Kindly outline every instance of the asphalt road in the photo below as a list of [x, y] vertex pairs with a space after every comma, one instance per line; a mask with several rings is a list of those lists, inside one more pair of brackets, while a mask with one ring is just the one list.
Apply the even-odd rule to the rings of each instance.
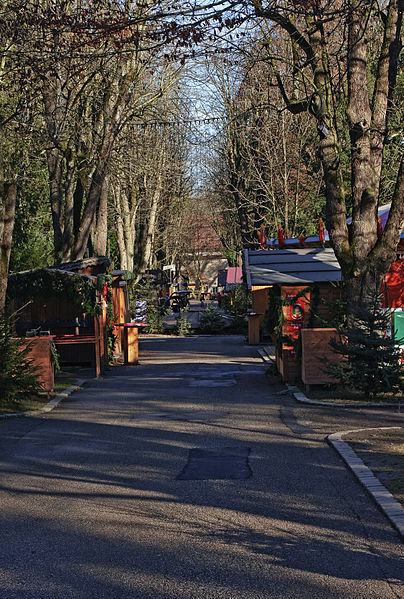
[[284, 409], [284, 397], [268, 384], [264, 365], [240, 337], [141, 338], [140, 366], [115, 368], [100, 380], [94, 380], [45, 417], [0, 420], [0, 599], [292, 599], [296, 598], [381, 599], [404, 597], [404, 544], [324, 439], [300, 434], [293, 422], [292, 411]]

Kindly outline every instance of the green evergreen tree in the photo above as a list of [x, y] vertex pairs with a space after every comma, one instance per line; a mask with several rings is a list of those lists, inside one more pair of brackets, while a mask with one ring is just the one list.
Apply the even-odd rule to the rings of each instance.
[[206, 333], [217, 333], [222, 332], [225, 326], [225, 322], [222, 315], [219, 310], [214, 307], [209, 305], [206, 310], [200, 313], [199, 326], [201, 332]]
[[183, 309], [185, 310], [180, 310], [178, 315], [176, 319], [176, 324], [174, 328], [174, 333], [179, 336], [186, 336], [192, 333], [192, 326], [191, 322], [187, 319], [186, 315], [187, 309]]
[[0, 315], [0, 362], [1, 366], [0, 373], [0, 403], [6, 401], [17, 402], [24, 394], [37, 393], [41, 390], [41, 385], [37, 376], [37, 368], [33, 366], [32, 361], [29, 359], [30, 347], [23, 347], [24, 340], [13, 337], [13, 318]]
[[336, 353], [340, 355], [343, 359], [338, 363], [327, 362], [327, 371], [345, 384], [354, 389], [362, 391], [366, 400], [373, 399], [379, 394], [389, 392], [396, 394], [404, 390], [404, 372], [399, 360], [400, 352], [398, 345], [399, 341], [395, 337], [394, 330], [389, 334], [391, 328], [392, 310], [381, 308], [379, 293], [373, 293], [366, 305], [358, 306], [355, 317], [344, 328], [339, 330], [340, 340], [332, 339], [330, 342]]

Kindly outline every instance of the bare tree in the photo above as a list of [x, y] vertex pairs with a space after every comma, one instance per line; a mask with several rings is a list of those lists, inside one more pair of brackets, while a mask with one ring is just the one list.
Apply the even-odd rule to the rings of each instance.
[[[224, 244], [228, 246], [226, 229], [232, 231], [236, 225], [238, 232], [230, 244], [237, 247], [257, 247], [259, 243], [256, 231], [263, 224], [267, 234], [276, 235], [278, 223], [284, 226], [292, 236], [316, 230], [321, 204], [320, 186], [322, 179], [309, 157], [314, 154], [313, 145], [315, 130], [308, 114], [295, 116], [282, 109], [282, 99], [278, 90], [271, 83], [269, 67], [260, 61], [261, 44], [255, 37], [256, 53], [245, 56], [242, 66], [233, 68], [236, 74], [231, 78], [225, 68], [227, 61], [222, 64], [218, 61], [214, 80], [219, 93], [218, 103], [223, 102], [223, 122], [217, 154], [218, 159], [212, 170], [210, 180], [214, 198], [212, 209], [216, 211], [218, 206], [222, 206], [221, 218], [215, 221], [219, 226]], [[313, 203], [315, 189], [320, 198], [314, 207]]]
[[[377, 209], [380, 196], [384, 199], [382, 171], [391, 134], [390, 127], [391, 117], [398, 100], [396, 90], [399, 61], [403, 12], [402, 0], [390, 0], [379, 4], [369, 0], [342, 3], [332, 3], [320, 1], [296, 1], [291, 5], [275, 1], [265, 5], [259, 0], [251, 0], [256, 15], [266, 20], [273, 37], [268, 39], [265, 48], [268, 53], [266, 61], [272, 66], [273, 78], [282, 95], [286, 108], [295, 115], [308, 110], [316, 121], [318, 132], [318, 146], [325, 186], [327, 213], [327, 228], [344, 276], [349, 312], [354, 313], [358, 303], [365, 301], [370, 289], [380, 284], [395, 257], [398, 240], [404, 224], [404, 184], [402, 151], [395, 175], [389, 218], [382, 236], [377, 235]], [[349, 189], [345, 185], [345, 175], [341, 149], [349, 132]], [[279, 55], [271, 42], [281, 33], [289, 38], [288, 55]], [[352, 206], [352, 224], [349, 228], [346, 219]], [[371, 64], [374, 68], [373, 78], [369, 75]], [[370, 44], [373, 54], [369, 55]]]

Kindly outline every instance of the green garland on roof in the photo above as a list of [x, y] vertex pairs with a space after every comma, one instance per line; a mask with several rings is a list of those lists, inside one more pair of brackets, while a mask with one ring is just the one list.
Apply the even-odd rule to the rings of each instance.
[[87, 313], [94, 314], [98, 312], [99, 308], [96, 298], [96, 285], [90, 277], [48, 269], [40, 269], [16, 274], [8, 276], [7, 297], [9, 301], [16, 300], [20, 303], [24, 303], [30, 300], [44, 299], [53, 297], [60, 298], [79, 306]]

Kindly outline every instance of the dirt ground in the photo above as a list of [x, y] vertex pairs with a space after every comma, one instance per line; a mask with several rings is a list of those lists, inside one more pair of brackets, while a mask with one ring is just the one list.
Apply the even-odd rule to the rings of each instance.
[[367, 431], [350, 435], [344, 438], [351, 446], [363, 461], [394, 496], [404, 507], [404, 425], [403, 428], [397, 430], [383, 431]]

